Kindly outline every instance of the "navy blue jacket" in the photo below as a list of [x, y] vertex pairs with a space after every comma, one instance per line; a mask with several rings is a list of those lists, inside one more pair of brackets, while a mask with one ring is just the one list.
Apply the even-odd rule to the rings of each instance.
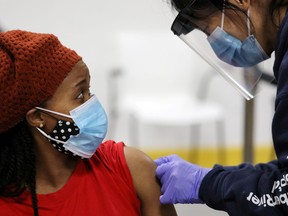
[[262, 164], [253, 165], [245, 163], [238, 166], [227, 167], [216, 165], [204, 178], [200, 188], [199, 195], [202, 200], [209, 206], [215, 209], [226, 211], [230, 216], [271, 216], [288, 215], [288, 49], [288, 15], [286, 15], [280, 27], [277, 37], [277, 43], [275, 47], [275, 53], [274, 74], [277, 81], [277, 93], [275, 105], [275, 114], [273, 119], [272, 128], [273, 141], [275, 150], [277, 156], [277, 160]]

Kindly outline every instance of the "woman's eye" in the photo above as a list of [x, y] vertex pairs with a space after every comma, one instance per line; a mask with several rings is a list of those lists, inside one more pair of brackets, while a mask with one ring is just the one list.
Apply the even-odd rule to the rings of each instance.
[[85, 95], [81, 92], [77, 97], [77, 99], [82, 99], [84, 96]]

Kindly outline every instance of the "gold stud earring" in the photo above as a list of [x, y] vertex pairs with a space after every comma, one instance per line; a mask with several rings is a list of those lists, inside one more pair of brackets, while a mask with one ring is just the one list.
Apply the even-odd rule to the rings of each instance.
[[44, 127], [44, 124], [42, 123], [40, 123], [39, 127], [42, 128]]

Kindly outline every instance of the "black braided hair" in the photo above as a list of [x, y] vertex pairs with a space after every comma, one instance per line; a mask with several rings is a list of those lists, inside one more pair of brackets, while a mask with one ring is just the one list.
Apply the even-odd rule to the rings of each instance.
[[34, 216], [38, 216], [38, 208], [36, 190], [36, 178], [35, 157], [33, 143], [33, 139], [31, 134], [25, 121], [23, 121], [14, 127], [5, 132], [0, 134], [0, 197], [16, 197], [20, 195], [23, 191], [28, 189], [30, 191], [32, 198], [32, 204], [34, 211]]

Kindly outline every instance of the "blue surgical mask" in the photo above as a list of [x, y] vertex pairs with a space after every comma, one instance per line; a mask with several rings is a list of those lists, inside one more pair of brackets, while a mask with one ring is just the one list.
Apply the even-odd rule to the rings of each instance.
[[[75, 155], [79, 156], [83, 158], [91, 158], [94, 153], [105, 137], [107, 132], [108, 123], [107, 116], [105, 111], [96, 97], [97, 96], [92, 96], [90, 99], [78, 107], [70, 111], [70, 115], [68, 115], [39, 107], [35, 108], [37, 109], [58, 115], [64, 117], [72, 119], [73, 121], [58, 120], [56, 126], [49, 135], [45, 133], [41, 128], [37, 128], [53, 145], [58, 151], [62, 151], [65, 153], [70, 152]], [[60, 148], [62, 143], [63, 148], [64, 149]]]
[[[248, 67], [253, 66], [269, 58], [269, 57], [265, 52], [254, 36], [250, 34], [250, 21], [248, 17], [247, 23], [248, 31], [248, 37], [242, 42], [238, 39], [227, 33], [223, 30], [224, 22], [224, 10], [223, 8], [222, 17], [222, 21], [221, 28], [217, 27], [208, 38], [208, 40], [212, 48], [219, 59], [231, 65], [239, 67]], [[249, 16], [249, 10], [247, 15]]]

